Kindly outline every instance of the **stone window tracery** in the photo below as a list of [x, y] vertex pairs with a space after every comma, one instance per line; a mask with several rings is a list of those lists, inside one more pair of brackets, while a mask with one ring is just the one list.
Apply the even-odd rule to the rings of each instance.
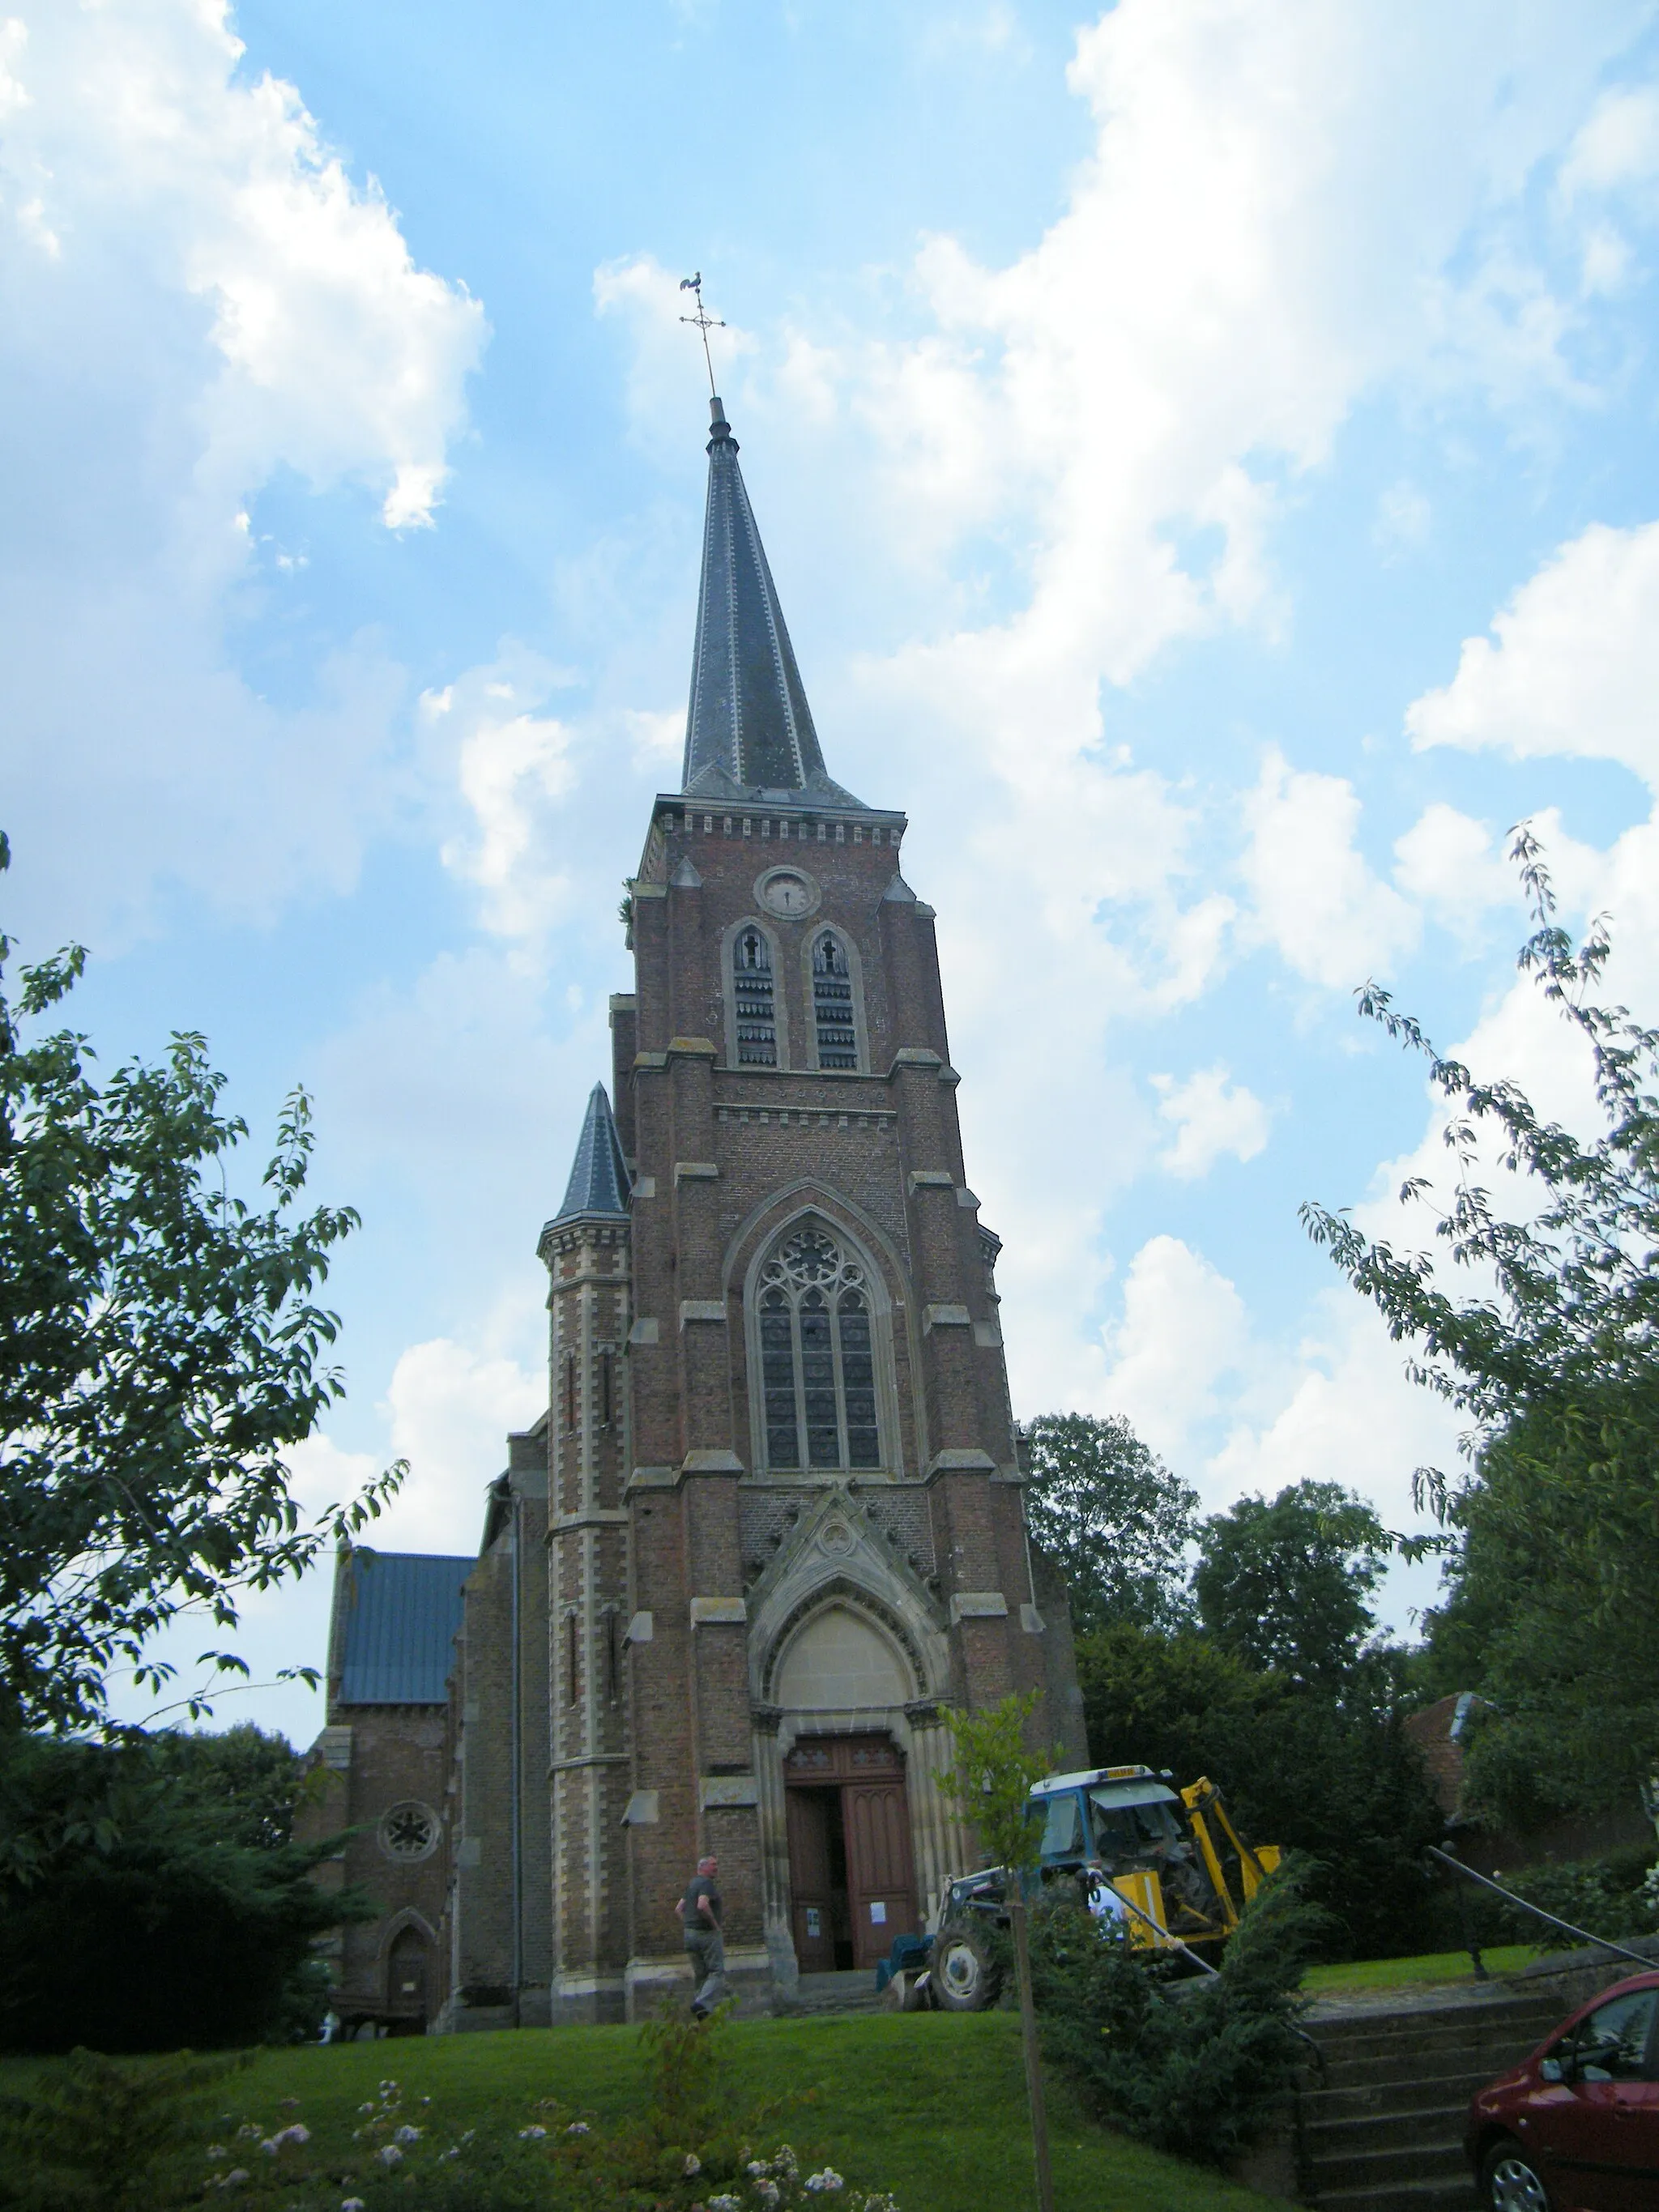
[[732, 945], [734, 1008], [738, 1062], [744, 1066], [774, 1066], [777, 1065], [776, 1022], [771, 948], [763, 931], [751, 925], [739, 931]]
[[812, 993], [818, 1067], [827, 1069], [857, 1070], [859, 1060], [854, 999], [854, 981], [848, 950], [835, 931], [827, 929], [818, 935], [812, 950]]
[[441, 1832], [437, 1814], [419, 1801], [399, 1801], [386, 1810], [379, 1824], [378, 1842], [383, 1855], [393, 1860], [410, 1863], [424, 1861], [436, 1850]]
[[808, 1223], [793, 1231], [760, 1272], [757, 1298], [767, 1462], [776, 1470], [870, 1469], [883, 1465], [878, 1411], [871, 1292], [862, 1262], [818, 1223]]

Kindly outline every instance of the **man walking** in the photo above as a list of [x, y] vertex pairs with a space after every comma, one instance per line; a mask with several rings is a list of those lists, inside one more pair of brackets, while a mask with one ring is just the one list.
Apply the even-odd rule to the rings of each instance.
[[694, 2018], [702, 2020], [728, 1995], [724, 1977], [724, 1949], [721, 1922], [722, 1901], [716, 1887], [717, 1861], [712, 1854], [699, 1860], [695, 1875], [675, 1909], [682, 1922], [685, 1948], [694, 1962], [694, 1971], [700, 1978], [691, 2007]]

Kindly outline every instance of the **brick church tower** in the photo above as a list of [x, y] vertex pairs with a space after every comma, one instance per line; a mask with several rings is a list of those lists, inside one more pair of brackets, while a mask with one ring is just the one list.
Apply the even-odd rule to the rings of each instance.
[[933, 920], [901, 872], [904, 816], [865, 805], [830, 777], [720, 401], [714, 399], [702, 580], [682, 788], [657, 799], [629, 902], [636, 988], [611, 1000], [615, 1106], [595, 1087], [564, 1200], [538, 1244], [550, 1276], [550, 1413], [511, 1446], [465, 1590], [452, 1681], [443, 2027], [636, 2016], [687, 1972], [673, 1907], [699, 1855], [719, 1856], [731, 1982], [745, 2002], [793, 1990], [799, 1973], [874, 1964], [896, 1934], [921, 1929], [973, 1851], [938, 1783], [949, 1755], [944, 1711], [1035, 1690], [1036, 1739], [1086, 1759], [1064, 1589], [1028, 1540], [994, 1284], [999, 1239], [981, 1223], [963, 1160]]
[[936, 1783], [948, 1748], [941, 1708], [1037, 1690], [1044, 1740], [1081, 1745], [1063, 1593], [1040, 1584], [1025, 1532], [994, 1275], [998, 1239], [982, 1225], [963, 1169], [933, 920], [900, 872], [904, 817], [864, 805], [829, 775], [722, 407], [713, 401], [707, 520], [682, 791], [658, 799], [630, 896], [636, 989], [611, 1001], [615, 1126], [595, 1091], [565, 1206], [543, 1237], [553, 1315], [550, 1525], [556, 2015], [632, 2014], [662, 1978], [684, 1974], [673, 1905], [699, 1853], [720, 1856], [733, 1983], [874, 1960], [902, 1929], [919, 1926], [967, 1849]]

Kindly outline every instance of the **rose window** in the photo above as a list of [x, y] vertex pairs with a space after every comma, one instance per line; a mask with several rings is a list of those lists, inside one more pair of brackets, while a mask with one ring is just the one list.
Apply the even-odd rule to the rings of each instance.
[[379, 1829], [379, 1843], [383, 1854], [394, 1861], [414, 1863], [427, 1859], [435, 1850], [440, 1838], [440, 1825], [437, 1815], [428, 1807], [416, 1801], [405, 1801], [392, 1806], [382, 1817]]

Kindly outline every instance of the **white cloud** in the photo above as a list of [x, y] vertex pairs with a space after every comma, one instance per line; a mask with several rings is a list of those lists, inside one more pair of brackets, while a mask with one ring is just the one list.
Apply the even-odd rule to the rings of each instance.
[[[322, 642], [284, 663], [282, 703], [236, 670], [247, 616], [270, 599], [308, 589], [291, 549], [270, 550], [248, 526], [249, 504], [278, 472], [292, 471], [315, 489], [361, 486], [393, 529], [430, 521], [465, 416], [464, 384], [484, 343], [483, 312], [460, 287], [417, 268], [378, 185], [351, 180], [291, 85], [240, 75], [242, 50], [216, 0], [112, 0], [100, 6], [21, 6], [3, 53], [9, 117], [0, 150], [0, 407], [13, 431], [0, 551], [9, 584], [0, 612], [0, 722], [6, 732], [9, 813], [21, 864], [15, 894], [102, 940], [146, 926], [158, 883], [183, 884], [236, 915], [269, 916], [297, 892], [349, 887], [364, 839], [397, 802], [387, 772], [403, 706], [403, 679], [375, 639], [337, 634], [334, 610], [305, 627]], [[53, 854], [51, 886], [28, 881], [31, 850]]]
[[1159, 1116], [1174, 1126], [1175, 1139], [1159, 1156], [1160, 1164], [1176, 1176], [1189, 1179], [1203, 1176], [1224, 1155], [1246, 1162], [1259, 1154], [1267, 1143], [1270, 1123], [1269, 1109], [1244, 1085], [1231, 1084], [1229, 1070], [1219, 1063], [1179, 1083], [1170, 1074], [1153, 1074], [1152, 1083], [1160, 1095]]
[[1418, 699], [1407, 711], [1407, 726], [1416, 744], [1500, 749], [1513, 757], [1574, 756], [1620, 761], [1659, 792], [1659, 522], [1622, 530], [1595, 523], [1565, 546], [1517, 591], [1492, 622], [1491, 636], [1467, 639], [1453, 682]]
[[[1461, 1469], [1459, 1420], [1441, 1401], [1406, 1376], [1402, 1348], [1390, 1340], [1380, 1316], [1346, 1287], [1334, 1287], [1316, 1301], [1311, 1329], [1298, 1344], [1281, 1348], [1253, 1395], [1235, 1408], [1224, 1443], [1206, 1464], [1192, 1471], [1196, 1487], [1212, 1509], [1224, 1508], [1242, 1494], [1271, 1496], [1303, 1480], [1337, 1481], [1371, 1502], [1391, 1530], [1419, 1532], [1435, 1525], [1413, 1500], [1413, 1478], [1419, 1467], [1434, 1467], [1455, 1477]], [[1396, 1560], [1377, 1599], [1380, 1620], [1398, 1635], [1418, 1634], [1413, 1616], [1437, 1600], [1440, 1569], [1432, 1560], [1412, 1565]]]
[[[508, 1352], [442, 1338], [410, 1346], [395, 1364], [386, 1401], [393, 1455], [407, 1459], [410, 1468], [402, 1492], [369, 1539], [390, 1548], [469, 1553], [477, 1548], [485, 1489], [505, 1466], [507, 1432], [529, 1425], [547, 1406], [546, 1376], [539, 1365], [529, 1366]], [[538, 1300], [534, 1319], [543, 1321]]]
[[550, 930], [569, 911], [571, 883], [553, 860], [561, 846], [557, 822], [579, 781], [570, 724], [532, 711], [543, 703], [558, 676], [533, 655], [512, 650], [489, 667], [473, 669], [440, 692], [424, 694], [420, 706], [428, 742], [452, 752], [456, 783], [472, 818], [466, 831], [446, 839], [441, 854], [447, 866], [479, 888], [483, 925], [494, 933], [539, 948]]
[[1264, 761], [1261, 779], [1243, 809], [1249, 839], [1242, 872], [1252, 892], [1255, 927], [1297, 973], [1330, 988], [1354, 988], [1371, 975], [1386, 975], [1398, 958], [1414, 946], [1419, 927], [1415, 910], [1374, 872], [1354, 843], [1361, 814], [1358, 799], [1347, 780], [1311, 771], [1293, 771], [1276, 748]]
[[1210, 1495], [1226, 1499], [1247, 1492], [1272, 1495], [1288, 1485], [1309, 1480], [1336, 1480], [1374, 1500], [1395, 1528], [1418, 1527], [1423, 1519], [1412, 1503], [1412, 1477], [1419, 1465], [1436, 1465], [1450, 1474], [1458, 1468], [1459, 1421], [1440, 1400], [1407, 1378], [1404, 1352], [1389, 1339], [1381, 1316], [1344, 1286], [1322, 1294], [1316, 1307], [1316, 1327], [1296, 1348], [1293, 1364], [1281, 1357], [1269, 1404], [1236, 1420], [1224, 1444], [1206, 1468], [1204, 1486]]
[[1613, 88], [1606, 93], [1576, 136], [1558, 178], [1558, 192], [1569, 205], [1584, 194], [1605, 194], [1659, 178], [1659, 86], [1651, 83]]
[[1145, 1243], [1133, 1259], [1125, 1282], [1122, 1316], [1106, 1340], [1111, 1363], [1102, 1386], [1101, 1402], [1123, 1413], [1155, 1450], [1177, 1455], [1194, 1427], [1215, 1413], [1223, 1382], [1237, 1376], [1248, 1358], [1249, 1330], [1245, 1309], [1234, 1284], [1179, 1238], [1160, 1234]]
[[1514, 872], [1494, 849], [1491, 827], [1440, 801], [1435, 801], [1395, 842], [1395, 882], [1408, 898], [1426, 908], [1457, 932], [1468, 937], [1493, 908], [1516, 905], [1518, 886]]
[[333, 1505], [347, 1504], [384, 1469], [371, 1453], [344, 1449], [320, 1430], [302, 1441], [289, 1455], [292, 1493], [303, 1511], [314, 1518]]
[[206, 433], [196, 470], [219, 501], [259, 483], [283, 463], [324, 486], [349, 477], [375, 487], [390, 527], [428, 521], [446, 472], [445, 447], [464, 422], [463, 380], [477, 363], [484, 334], [481, 307], [460, 289], [416, 268], [377, 183], [354, 185], [292, 85], [270, 76], [238, 81], [242, 51], [222, 0], [113, 0], [113, 5], [32, 9], [13, 46], [10, 69], [22, 82], [0, 162], [0, 185], [60, 240], [55, 287], [73, 289], [106, 276], [116, 253], [128, 266], [113, 304], [118, 315], [143, 291], [200, 301], [209, 315], [193, 408]]
[[[1619, 6], [1580, 14], [1571, 27], [1494, 5], [1448, 11], [1378, 4], [1311, 12], [1286, 0], [1126, 0], [1079, 34], [1069, 81], [1092, 111], [1097, 137], [1063, 215], [1033, 250], [1004, 270], [981, 269], [948, 238], [929, 244], [917, 272], [938, 331], [867, 371], [867, 419], [892, 448], [903, 487], [895, 514], [932, 529], [934, 500], [968, 520], [1016, 497], [1039, 518], [1030, 609], [1000, 638], [1010, 675], [1024, 646], [1083, 654], [1122, 683], [1175, 636], [1271, 608], [1273, 589], [1263, 538], [1280, 469], [1317, 465], [1355, 398], [1381, 376], [1423, 370], [1444, 349], [1461, 295], [1449, 271], [1453, 252], [1583, 112], [1600, 57], [1629, 34], [1630, 13]], [[1489, 310], [1479, 342], [1540, 367], [1538, 314], [1491, 318], [1498, 292], [1524, 292], [1532, 276], [1479, 256], [1463, 288]], [[1183, 558], [1170, 531], [1209, 525], [1219, 550]]]

